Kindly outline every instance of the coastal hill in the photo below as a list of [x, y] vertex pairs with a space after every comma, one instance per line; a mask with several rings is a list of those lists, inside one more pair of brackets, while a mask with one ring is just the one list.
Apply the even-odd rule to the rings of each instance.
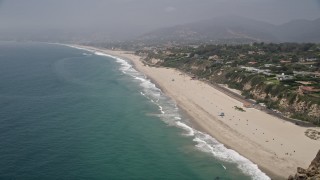
[[[145, 61], [151, 65], [162, 66], [176, 68], [182, 71], [190, 74], [196, 78], [202, 79], [213, 84], [224, 84], [233, 89], [238, 89], [245, 98], [255, 100], [254, 104], [258, 104], [271, 110], [275, 113], [286, 117], [300, 120], [310, 122], [316, 125], [320, 125], [320, 98], [320, 45], [308, 43], [306, 44], [286, 43], [276, 44], [254, 43], [251, 45], [217, 45], [185, 46], [169, 48], [156, 48], [137, 51], [139, 55], [143, 56]], [[313, 132], [306, 132], [306, 135], [312, 139], [319, 139], [318, 135], [314, 137]], [[301, 125], [301, 122], [296, 123]]]
[[141, 41], [157, 41], [161, 42], [172, 41], [183, 42], [187, 43], [194, 42], [223, 43], [237, 43], [260, 42], [320, 42], [320, 18], [312, 21], [306, 20], [296, 20], [280, 25], [274, 25], [269, 23], [248, 18], [233, 16], [225, 16], [196, 22], [158, 29], [143, 35], [138, 38]]

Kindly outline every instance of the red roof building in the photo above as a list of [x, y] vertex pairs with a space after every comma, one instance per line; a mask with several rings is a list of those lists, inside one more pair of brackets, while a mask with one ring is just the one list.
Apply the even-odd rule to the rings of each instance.
[[320, 89], [315, 89], [314, 87], [310, 86], [299, 86], [299, 91], [304, 94], [308, 94], [316, 92], [320, 92]]

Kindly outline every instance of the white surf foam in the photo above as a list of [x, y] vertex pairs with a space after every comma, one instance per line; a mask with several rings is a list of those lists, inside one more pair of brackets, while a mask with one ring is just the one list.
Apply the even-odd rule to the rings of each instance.
[[[258, 168], [258, 166], [235, 151], [227, 148], [222, 144], [212, 137], [206, 134], [196, 130], [192, 128], [186, 124], [181, 121], [181, 117], [177, 107], [175, 103], [164, 95], [152, 82], [141, 75], [134, 74], [136, 75], [132, 75], [136, 80], [140, 81], [140, 85], [144, 88], [144, 94], [153, 102], [158, 106], [161, 113], [160, 117], [166, 122], [170, 124], [173, 124], [180, 128], [184, 129], [187, 133], [185, 135], [194, 137], [193, 141], [197, 142], [196, 147], [200, 150], [212, 154], [216, 158], [223, 161], [237, 164], [237, 167], [244, 173], [251, 176], [253, 179], [262, 180], [270, 178]], [[121, 62], [118, 57], [116, 62], [120, 62], [128, 71], [132, 66], [129, 67], [127, 62], [126, 64], [123, 59]], [[119, 68], [122, 70], [125, 68]]]
[[235, 151], [231, 149], [226, 148], [225, 146], [212, 137], [204, 133], [197, 131], [195, 134], [195, 138], [192, 140], [198, 143], [197, 144], [196, 146], [199, 150], [210, 153], [211, 154], [218, 159], [227, 162], [237, 164], [237, 166], [240, 170], [246, 174], [251, 176], [253, 178], [251, 179], [260, 180], [269, 180], [270, 178], [258, 168], [258, 166], [252, 162]]
[[86, 51], [94, 53], [95, 51], [91, 49], [78, 46], [74, 45], [65, 44], [55, 43], [51, 43], [49, 44], [54, 44], [59, 45], [66, 46], [77, 49]]
[[166, 114], [165, 113], [163, 110], [162, 106], [159, 105], [159, 108], [162, 114]]
[[[158, 115], [163, 121], [169, 124], [180, 128], [186, 131], [186, 135], [192, 137], [194, 142], [196, 142], [196, 148], [202, 151], [209, 153], [219, 160], [227, 162], [236, 164], [239, 169], [245, 174], [249, 175], [255, 180], [270, 180], [270, 178], [258, 168], [258, 166], [232, 149], [229, 149], [208, 134], [198, 131], [189, 126], [188, 126], [186, 122], [182, 122], [182, 118], [176, 103], [163, 94], [159, 88], [142, 74], [135, 70], [130, 63], [123, 59], [110, 55], [100, 52], [94, 51], [87, 49], [75, 46], [68, 46], [71, 47], [88, 51], [95, 53], [97, 55], [110, 57], [115, 59], [121, 66], [119, 70], [126, 74], [130, 75], [135, 80], [140, 83], [140, 85], [143, 89], [142, 95], [148, 98], [152, 102], [158, 106], [161, 114]], [[223, 166], [225, 169], [227, 167]]]
[[179, 121], [176, 122], [177, 126], [178, 126], [188, 132], [187, 133], [187, 134], [184, 135], [188, 136], [194, 136], [195, 134], [195, 133], [194, 129], [193, 129], [185, 124]]

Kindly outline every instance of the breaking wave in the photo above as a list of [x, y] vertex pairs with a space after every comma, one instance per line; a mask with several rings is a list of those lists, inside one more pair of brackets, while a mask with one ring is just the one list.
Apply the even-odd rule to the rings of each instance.
[[88, 51], [92, 52], [97, 55], [109, 57], [115, 59], [117, 63], [121, 64], [120, 69], [123, 73], [128, 75], [132, 77], [134, 81], [137, 81], [142, 88], [144, 92], [139, 92], [148, 99], [159, 107], [159, 112], [160, 112], [157, 116], [161, 118], [164, 122], [171, 126], [175, 126], [185, 131], [185, 136], [193, 137], [193, 140], [196, 144], [196, 148], [202, 151], [210, 154], [216, 158], [222, 161], [236, 164], [239, 169], [245, 174], [249, 175], [252, 179], [259, 180], [269, 180], [270, 178], [258, 168], [258, 166], [252, 162], [235, 151], [231, 149], [226, 148], [223, 144], [219, 142], [214, 138], [207, 134], [199, 131], [191, 127], [187, 121], [183, 119], [179, 110], [179, 109], [174, 101], [162, 93], [160, 89], [146, 77], [142, 74], [134, 69], [132, 65], [127, 61], [121, 58], [100, 52], [75, 46], [69, 46], [71, 47]]

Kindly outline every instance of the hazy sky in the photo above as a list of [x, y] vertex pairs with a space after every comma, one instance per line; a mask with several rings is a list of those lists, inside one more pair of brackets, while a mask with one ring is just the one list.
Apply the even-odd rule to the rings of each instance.
[[204, 19], [208, 19], [219, 16], [230, 15], [235, 15], [254, 18], [254, 19], [261, 20], [276, 24], [287, 22], [294, 19], [313, 19], [320, 18], [320, 0], [0, 0], [0, 29], [22, 28], [37, 29], [47, 28], [56, 29], [105, 29], [111, 31], [120, 31], [125, 32], [126, 30], [139, 31], [148, 31], [160, 27], [186, 23]]

